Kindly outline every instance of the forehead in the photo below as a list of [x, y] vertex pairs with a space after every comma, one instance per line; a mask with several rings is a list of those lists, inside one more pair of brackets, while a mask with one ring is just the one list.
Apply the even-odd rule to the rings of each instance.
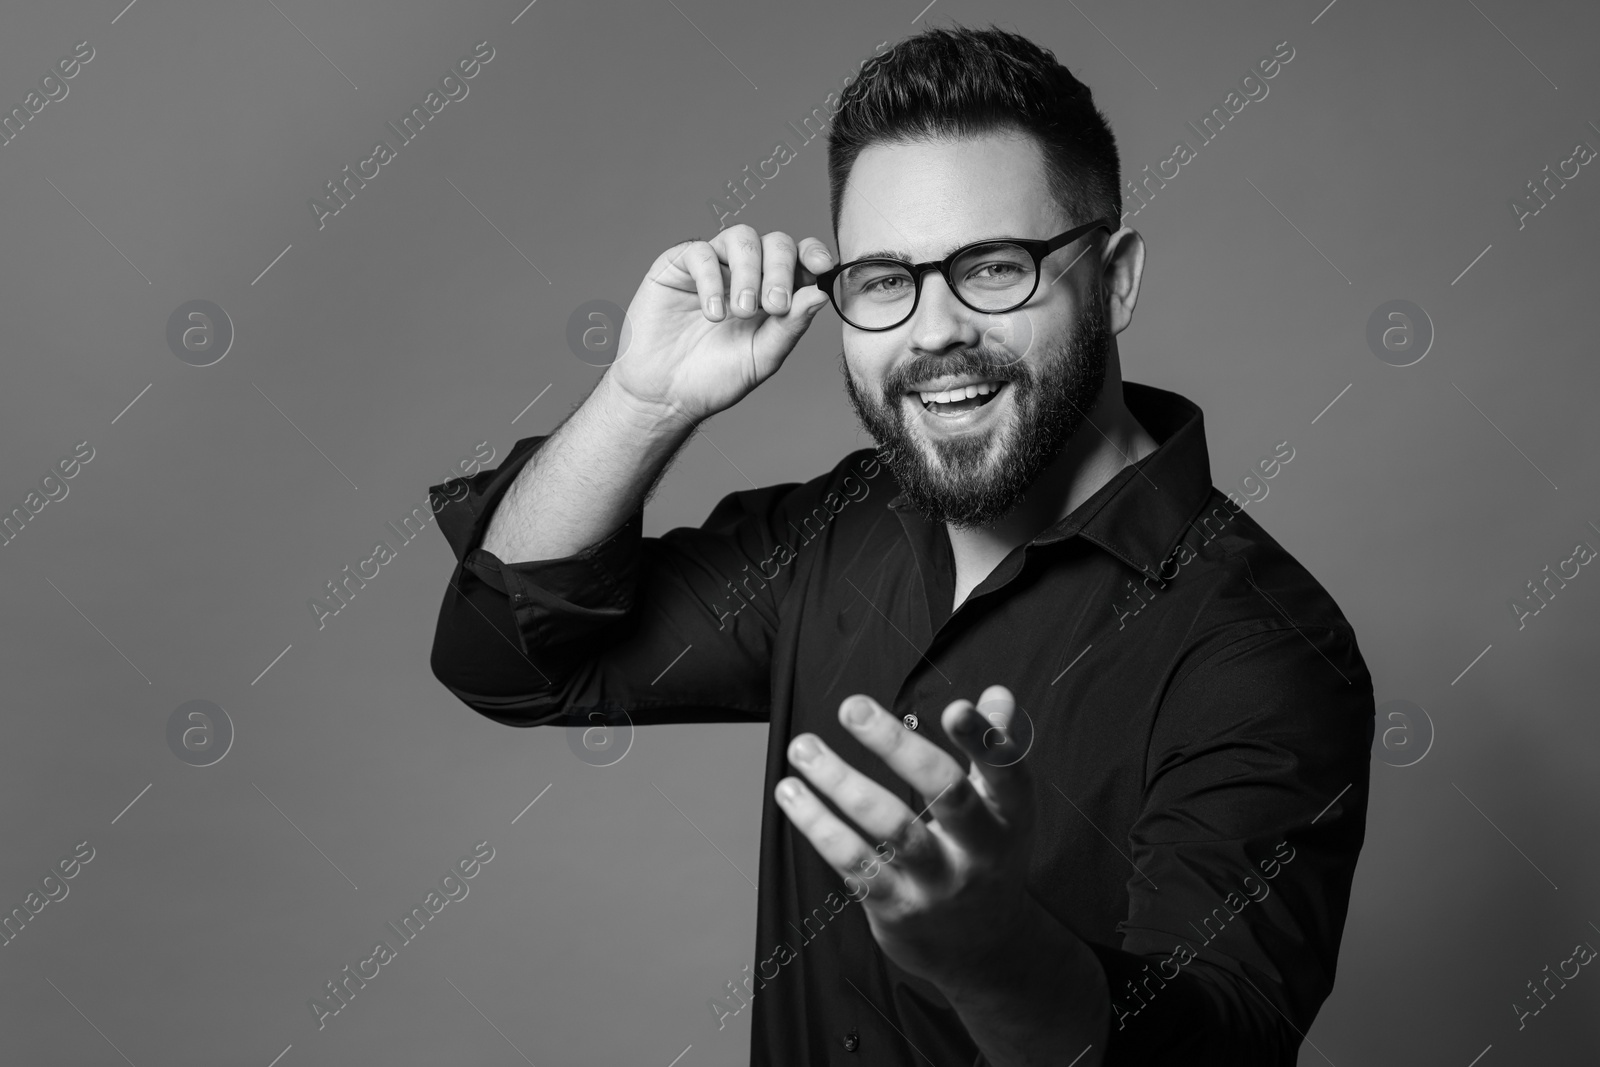
[[852, 167], [841, 202], [838, 237], [841, 262], [879, 254], [918, 262], [939, 259], [963, 244], [998, 236], [1046, 238], [1069, 227], [1049, 191], [1044, 154], [1036, 138], [1023, 133], [997, 132], [974, 137], [871, 144], [861, 151]]

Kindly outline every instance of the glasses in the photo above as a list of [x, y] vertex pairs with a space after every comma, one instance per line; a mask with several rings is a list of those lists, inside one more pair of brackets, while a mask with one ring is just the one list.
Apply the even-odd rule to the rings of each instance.
[[943, 260], [915, 264], [888, 258], [868, 258], [837, 265], [817, 275], [817, 286], [827, 292], [838, 314], [851, 326], [862, 331], [884, 331], [900, 326], [913, 315], [918, 304], [923, 275], [930, 270], [938, 271], [957, 298], [971, 310], [988, 314], [1006, 313], [1027, 304], [1038, 288], [1041, 263], [1045, 257], [1087, 233], [1102, 229], [1114, 234], [1118, 221], [1109, 217], [1074, 228], [1047, 240], [1006, 238], [981, 241], [957, 249]]

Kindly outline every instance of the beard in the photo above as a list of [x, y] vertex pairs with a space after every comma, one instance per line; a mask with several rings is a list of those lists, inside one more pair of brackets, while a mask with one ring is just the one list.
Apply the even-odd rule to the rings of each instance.
[[[1110, 339], [1104, 314], [1097, 300], [1085, 306], [1067, 339], [1047, 346], [1035, 366], [1003, 348], [986, 346], [916, 359], [888, 373], [880, 396], [867, 396], [858, 387], [841, 352], [841, 366], [848, 395], [859, 422], [876, 443], [879, 461], [889, 468], [912, 505], [925, 519], [965, 529], [992, 526], [1022, 502], [1029, 488], [1057, 458], [1097, 402], [1105, 381]], [[921, 440], [912, 430], [903, 400], [910, 384], [952, 374], [1006, 383], [1001, 395], [988, 403], [1000, 403], [1008, 393], [1012, 410], [989, 431]]]

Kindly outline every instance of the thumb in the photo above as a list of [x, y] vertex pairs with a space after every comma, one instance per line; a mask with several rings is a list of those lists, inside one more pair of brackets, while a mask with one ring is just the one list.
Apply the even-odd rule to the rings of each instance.
[[793, 294], [788, 310], [782, 315], [769, 315], [756, 331], [753, 340], [753, 351], [759, 362], [780, 361], [787, 356], [807, 330], [819, 310], [830, 302], [828, 296], [814, 285], [801, 287]]

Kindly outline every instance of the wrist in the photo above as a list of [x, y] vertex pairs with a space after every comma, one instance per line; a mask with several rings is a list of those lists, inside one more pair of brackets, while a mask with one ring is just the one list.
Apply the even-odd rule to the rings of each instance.
[[669, 401], [650, 400], [639, 397], [613, 377], [609, 368], [598, 383], [596, 394], [603, 412], [609, 420], [633, 432], [652, 438], [671, 439], [688, 435], [700, 420], [687, 413], [678, 405]]

